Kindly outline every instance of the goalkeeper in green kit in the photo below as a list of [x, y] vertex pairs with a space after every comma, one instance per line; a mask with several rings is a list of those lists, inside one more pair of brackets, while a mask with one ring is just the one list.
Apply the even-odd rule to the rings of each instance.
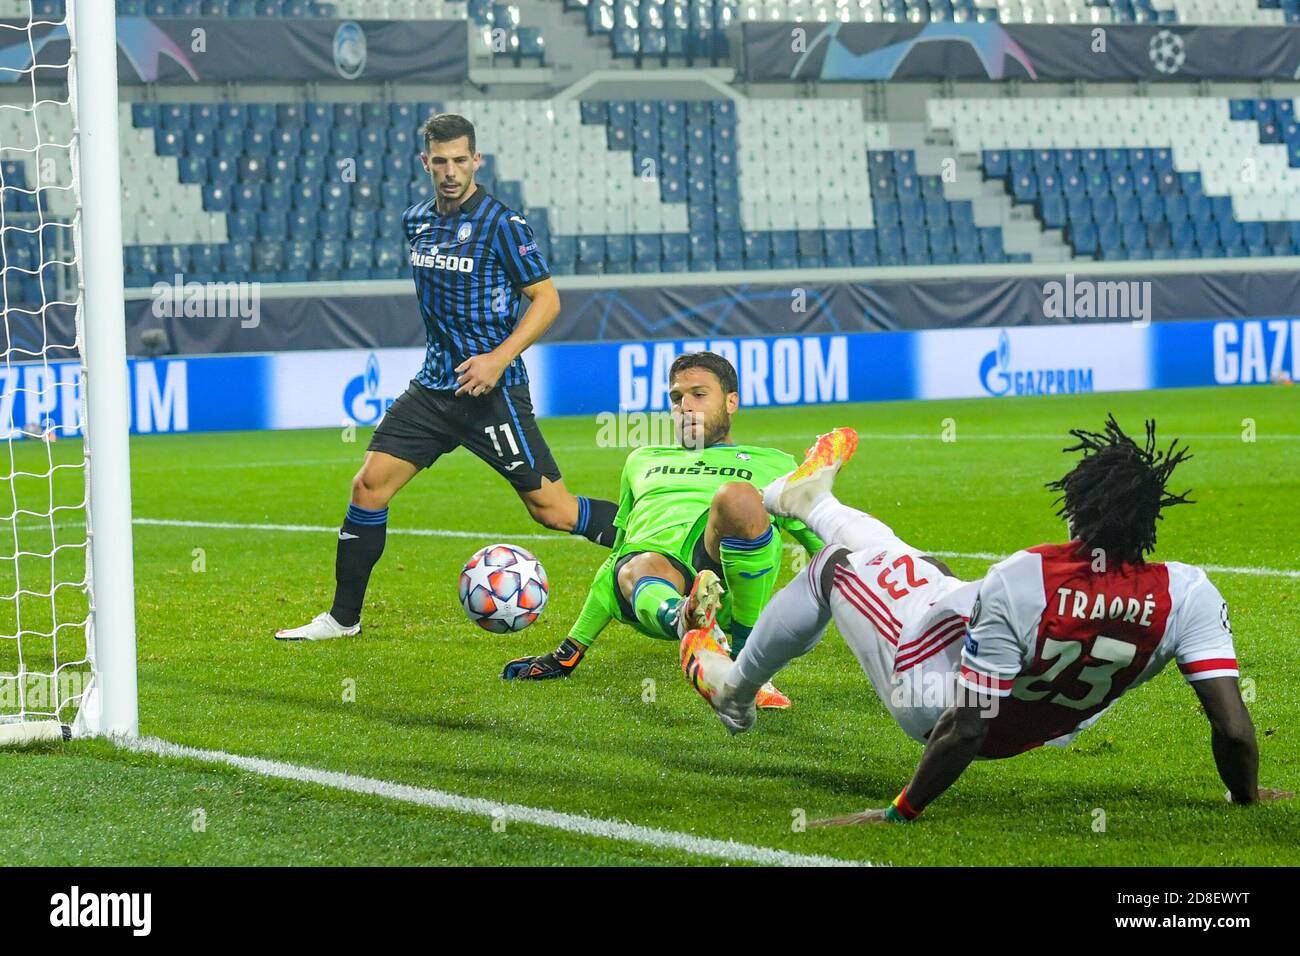
[[[689, 630], [715, 625], [729, 635], [727, 643], [734, 658], [776, 588], [782, 557], [781, 529], [788, 532], [812, 555], [824, 545], [801, 521], [769, 516], [762, 503], [761, 487], [796, 468], [795, 458], [779, 449], [732, 444], [731, 419], [739, 405], [737, 373], [729, 361], [713, 352], [695, 352], [678, 356], [669, 371], [669, 396], [678, 445], [641, 447], [629, 453], [621, 478], [616, 536], [610, 556], [598, 570], [578, 619], [564, 642], [553, 653], [511, 661], [502, 672], [502, 678], [537, 680], [569, 676], [609, 621], [616, 619], [650, 636], [677, 641]], [[770, 685], [758, 697], [759, 707], [790, 707], [790, 700]]]

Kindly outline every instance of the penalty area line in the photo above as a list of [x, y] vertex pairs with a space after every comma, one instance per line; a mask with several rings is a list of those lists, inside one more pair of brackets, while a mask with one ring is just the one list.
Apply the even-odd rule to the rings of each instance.
[[[390, 526], [387, 531], [388, 535], [458, 538], [506, 542], [523, 540], [562, 543], [587, 542], [582, 536], [558, 532], [540, 533], [510, 533], [504, 534], [474, 531], [396, 527]], [[246, 523], [169, 519], [134, 518], [133, 525], [151, 526], [282, 532], [338, 534], [338, 526]], [[1203, 570], [1210, 573], [1300, 579], [1300, 570], [1245, 566], [1228, 566], [1213, 564], [1199, 564]], [[967, 552], [930, 550], [935, 557], [999, 561], [1009, 555], [990, 552]], [[43, 528], [48, 526], [35, 524], [31, 527]], [[798, 547], [787, 543], [786, 548]]]
[[223, 765], [261, 776], [294, 781], [475, 816], [529, 824], [580, 835], [654, 847], [731, 862], [781, 866], [871, 866], [870, 861], [855, 861], [793, 852], [636, 825], [630, 823], [463, 796], [440, 790], [407, 785], [378, 779], [182, 745], [151, 737], [115, 740], [118, 747], [132, 752]]

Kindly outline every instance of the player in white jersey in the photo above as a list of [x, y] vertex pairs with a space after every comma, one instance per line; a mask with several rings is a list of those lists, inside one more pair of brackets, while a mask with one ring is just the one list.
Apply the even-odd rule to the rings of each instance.
[[908, 821], [951, 785], [976, 757], [1008, 757], [1047, 743], [1064, 744], [1096, 720], [1121, 694], [1158, 673], [1172, 659], [1194, 687], [1210, 720], [1216, 765], [1234, 803], [1291, 796], [1257, 787], [1258, 752], [1252, 723], [1236, 686], [1238, 673], [1226, 603], [1202, 570], [1180, 563], [1147, 564], [1142, 557], [1153, 549], [1159, 510], [1188, 500], [1165, 492], [1165, 484], [1186, 450], [1155, 451], [1153, 423], [1148, 423], [1146, 447], [1138, 447], [1110, 418], [1103, 434], [1073, 431], [1085, 456], [1066, 477], [1050, 486], [1061, 493], [1074, 541], [1023, 550], [994, 566], [982, 581], [962, 582], [943, 563], [902, 541], [883, 522], [838, 502], [829, 490], [834, 476], [857, 446], [853, 431], [842, 428], [819, 438], [804, 466], [765, 489], [764, 502], [772, 512], [801, 519], [828, 544], [799, 576], [772, 599], [734, 664], [720, 654], [708, 632], [690, 632], [682, 642], [682, 669], [733, 734], [754, 724], [753, 691], [794, 658], [810, 651], [833, 619], [887, 708], [907, 734], [928, 745], [915, 776], [890, 807], [823, 822]]

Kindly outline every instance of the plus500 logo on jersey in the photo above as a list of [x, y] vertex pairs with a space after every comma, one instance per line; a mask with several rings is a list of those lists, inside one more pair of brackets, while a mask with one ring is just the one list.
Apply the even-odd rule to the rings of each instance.
[[753, 473], [749, 469], [730, 467], [698, 466], [654, 466], [646, 470], [644, 477], [648, 477], [655, 474], [696, 476], [700, 475], [711, 476], [735, 477], [748, 481], [753, 479]]
[[441, 269], [464, 273], [468, 273], [474, 270], [475, 261], [473, 257], [464, 257], [439, 253], [436, 246], [430, 253], [423, 253], [412, 251], [410, 259], [412, 265], [418, 267]]

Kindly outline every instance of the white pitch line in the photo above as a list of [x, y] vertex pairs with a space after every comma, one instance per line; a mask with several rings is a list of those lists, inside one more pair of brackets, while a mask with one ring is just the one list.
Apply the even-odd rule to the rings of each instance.
[[[284, 532], [325, 533], [338, 534], [339, 526], [220, 522], [167, 519], [135, 518], [132, 522], [137, 525], [175, 527]], [[469, 538], [499, 540], [587, 541], [582, 536], [553, 532], [547, 534], [535, 533], [520, 533], [494, 536], [490, 533], [441, 529], [402, 528], [389, 526], [387, 530], [388, 535], [409, 535], [427, 537]]]
[[395, 783], [379, 779], [227, 753], [223, 751], [194, 748], [151, 737], [116, 741], [121, 748], [136, 752], [224, 765], [262, 776], [296, 781], [481, 817], [535, 825], [581, 835], [655, 847], [734, 862], [774, 866], [871, 866], [870, 861], [853, 861], [824, 856], [804, 854], [637, 825], [624, 822], [457, 795], [450, 792]]
[[[458, 538], [499, 541], [538, 540], [566, 543], [587, 542], [584, 537], [557, 532], [545, 533], [503, 533], [395, 527], [389, 526], [387, 533], [393, 535]], [[243, 523], [199, 521], [169, 519], [134, 518], [136, 525], [239, 530], [336, 534], [339, 526]], [[1201, 568], [1207, 572], [1253, 576], [1300, 579], [1300, 570], [1202, 564]], [[1009, 555], [987, 552], [933, 551], [928, 552], [936, 556], [978, 560], [999, 561]]]

